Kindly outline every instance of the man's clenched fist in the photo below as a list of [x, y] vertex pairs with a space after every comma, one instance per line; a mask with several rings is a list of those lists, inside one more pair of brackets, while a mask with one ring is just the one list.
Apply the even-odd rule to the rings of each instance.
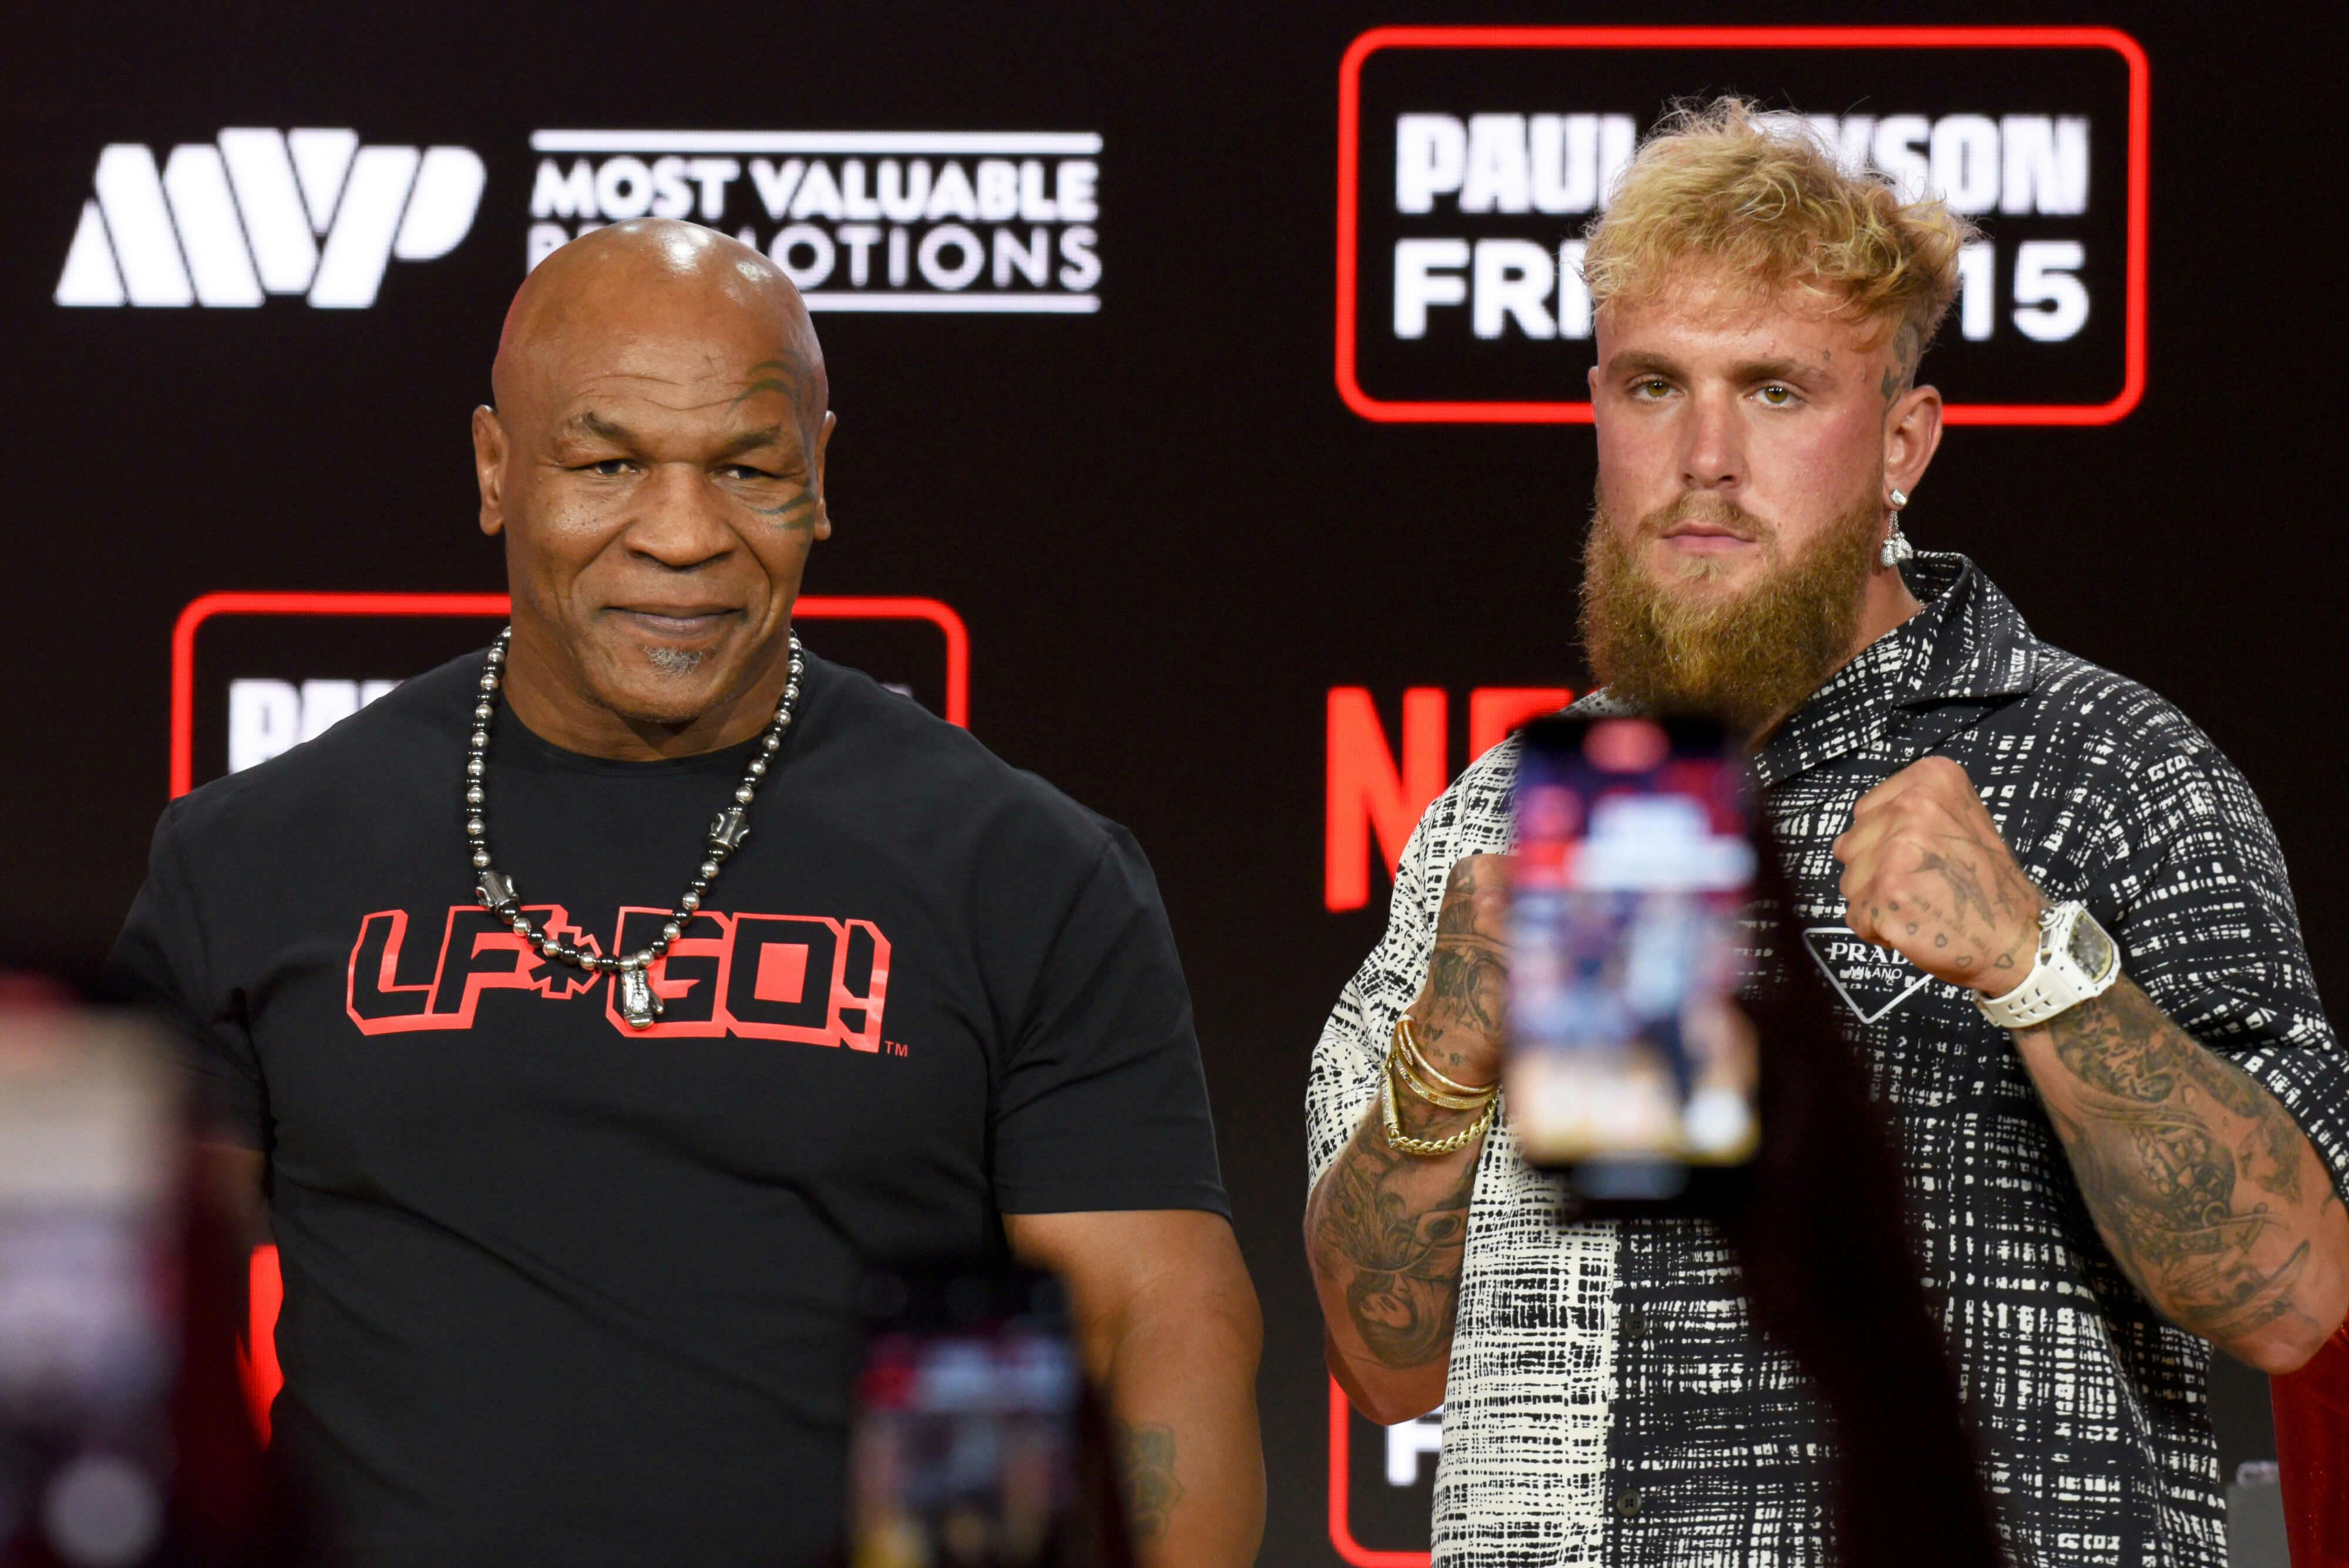
[[1431, 1065], [1458, 1084], [1477, 1088], [1496, 1081], [1500, 1075], [1506, 977], [1507, 857], [1500, 855], [1475, 855], [1462, 858], [1452, 867], [1440, 909], [1428, 977], [1410, 1010], [1420, 1044]]
[[2010, 992], [2031, 971], [2036, 957], [2043, 896], [2020, 867], [1961, 767], [1946, 758], [1928, 757], [1912, 763], [1863, 795], [1855, 806], [1852, 826], [1835, 841], [1832, 851], [1845, 867], [1838, 888], [1847, 899], [1846, 923], [1864, 940], [1891, 948], [1938, 979], [1994, 997]]

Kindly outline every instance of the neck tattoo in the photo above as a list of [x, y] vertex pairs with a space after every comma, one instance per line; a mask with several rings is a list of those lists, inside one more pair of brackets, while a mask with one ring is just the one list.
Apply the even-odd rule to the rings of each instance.
[[790, 637], [788, 678], [773, 718], [733, 795], [733, 805], [719, 811], [708, 835], [703, 861], [659, 935], [649, 945], [632, 953], [607, 956], [587, 953], [535, 928], [522, 908], [514, 880], [493, 868], [487, 835], [486, 755], [494, 705], [512, 635], [509, 626], [489, 651], [481, 679], [465, 773], [465, 829], [477, 877], [475, 898], [547, 959], [588, 971], [616, 974], [621, 1015], [631, 1028], [649, 1029], [664, 1011], [662, 1001], [652, 990], [648, 972], [695, 917], [709, 888], [730, 857], [740, 848], [750, 834], [746, 814], [793, 720], [803, 669], [803, 652], [795, 633]]

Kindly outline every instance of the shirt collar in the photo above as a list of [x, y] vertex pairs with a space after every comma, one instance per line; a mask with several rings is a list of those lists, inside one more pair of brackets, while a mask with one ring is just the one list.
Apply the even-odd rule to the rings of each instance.
[[2036, 683], [2041, 646], [2012, 603], [1968, 557], [1957, 553], [1919, 552], [1906, 575], [1913, 591], [1926, 601], [1924, 608], [1899, 630], [1904, 634], [1915, 629], [1929, 648], [1914, 683], [1896, 700], [1904, 708], [1923, 709], [1951, 701], [1993, 701], [2029, 692]]
[[1919, 552], [1903, 575], [1924, 606], [1906, 622], [1878, 639], [1827, 680], [1772, 736], [1754, 759], [1760, 784], [1764, 790], [1879, 738], [1894, 752], [1910, 758], [2002, 701], [2031, 689], [2037, 676], [2037, 644], [2013, 605], [1968, 558], [1956, 553]]

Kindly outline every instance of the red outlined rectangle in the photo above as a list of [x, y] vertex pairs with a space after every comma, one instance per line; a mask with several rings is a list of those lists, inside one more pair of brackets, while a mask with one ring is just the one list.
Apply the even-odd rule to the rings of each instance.
[[[171, 794], [174, 800], [192, 788], [196, 635], [207, 620], [227, 616], [285, 616], [504, 617], [510, 613], [510, 598], [502, 594], [346, 592], [223, 592], [201, 596], [181, 610], [173, 631], [171, 722]], [[806, 596], [792, 607], [795, 619], [923, 619], [937, 627], [947, 641], [945, 719], [959, 727], [968, 727], [969, 656], [968, 631], [959, 615], [942, 601], [927, 597]]]
[[1364, 1547], [1353, 1536], [1350, 1517], [1350, 1403], [1334, 1376], [1329, 1381], [1330, 1457], [1329, 1476], [1329, 1535], [1333, 1547], [1342, 1560], [1357, 1568], [1429, 1568], [1433, 1557], [1429, 1551], [1381, 1550]]
[[[506, 617], [512, 607], [505, 594], [350, 592], [219, 592], [199, 597], [181, 610], [173, 630], [170, 740], [171, 796], [176, 800], [192, 788], [196, 636], [207, 620], [230, 616], [286, 616]], [[958, 614], [941, 600], [910, 597], [805, 596], [795, 601], [795, 618], [926, 619], [938, 628], [946, 639], [946, 719], [959, 727], [968, 727], [969, 656], [968, 629]], [[273, 1338], [283, 1293], [275, 1246], [256, 1247], [250, 1260], [250, 1320], [237, 1354], [252, 1418], [264, 1443], [270, 1439], [272, 1403], [283, 1382]], [[886, 983], [885, 957], [875, 973], [875, 989]], [[873, 1043], [857, 1048], [878, 1049], [878, 1023], [872, 1022]]]
[[1726, 48], [1847, 49], [2100, 48], [2121, 55], [2128, 68], [2127, 241], [2123, 386], [2115, 399], [2101, 404], [1949, 404], [1942, 418], [1951, 425], [2102, 425], [2119, 421], [2138, 405], [2145, 387], [2149, 182], [2149, 64], [2143, 49], [2128, 34], [2108, 27], [1815, 26], [1682, 27], [1640, 26], [1398, 26], [1371, 29], [1355, 39], [1341, 59], [1339, 82], [1338, 241], [1336, 382], [1345, 404], [1363, 419], [1384, 422], [1591, 422], [1588, 401], [1386, 401], [1367, 394], [1357, 379], [1360, 111], [1361, 72], [1365, 60], [1379, 50], [1410, 48]]

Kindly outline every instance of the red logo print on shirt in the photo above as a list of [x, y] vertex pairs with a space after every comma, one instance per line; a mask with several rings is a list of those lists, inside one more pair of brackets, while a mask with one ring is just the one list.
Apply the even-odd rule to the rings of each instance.
[[[450, 907], [435, 953], [410, 940], [412, 922], [407, 910], [383, 910], [365, 916], [348, 961], [347, 1014], [364, 1034], [471, 1029], [483, 992], [527, 990], [548, 1001], [564, 1002], [601, 987], [605, 1017], [613, 1029], [628, 1037], [726, 1036], [783, 1041], [879, 1052], [892, 946], [872, 921], [825, 917], [701, 912], [650, 972], [651, 987], [665, 1003], [659, 1023], [641, 1032], [625, 1024], [610, 980], [549, 961], [479, 905]], [[533, 925], [593, 953], [633, 951], [647, 944], [669, 916], [663, 909], [625, 908], [609, 947], [573, 925], [561, 905], [527, 906]]]

